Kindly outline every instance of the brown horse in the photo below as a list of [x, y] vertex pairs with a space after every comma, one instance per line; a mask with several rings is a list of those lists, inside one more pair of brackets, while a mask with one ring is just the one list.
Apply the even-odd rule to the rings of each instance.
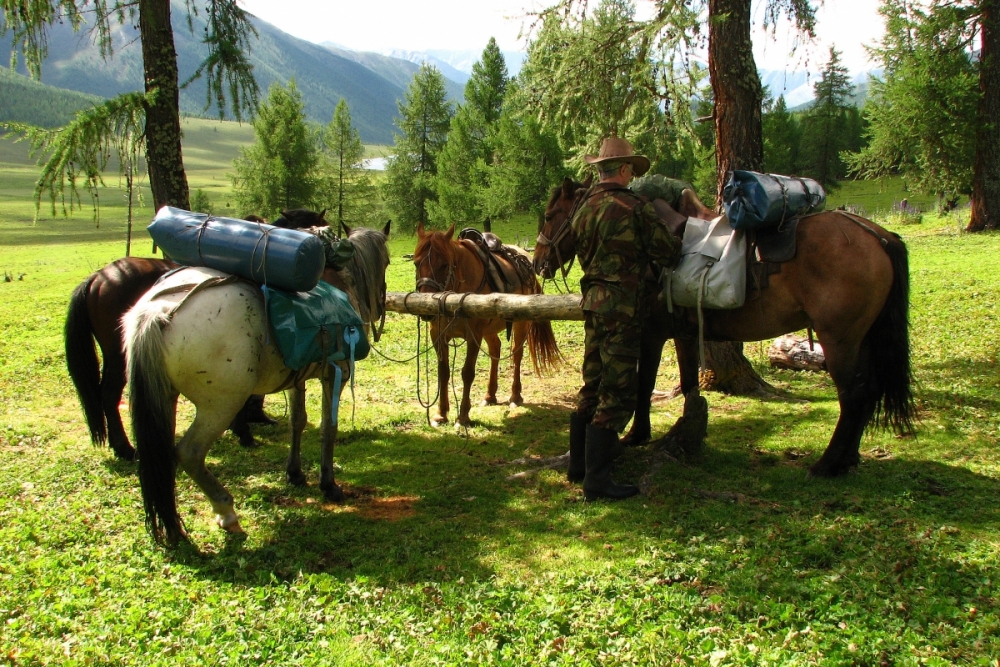
[[[793, 259], [782, 264], [779, 273], [769, 276], [769, 285], [737, 310], [704, 310], [704, 336], [710, 341], [756, 341], [811, 327], [822, 345], [830, 374], [837, 388], [841, 412], [830, 443], [810, 473], [820, 476], [838, 476], [860, 462], [860, 439], [867, 426], [891, 428], [900, 433], [912, 433], [914, 414], [908, 332], [909, 280], [907, 250], [900, 238], [870, 221], [835, 210], [801, 217], [796, 232], [797, 251]], [[637, 445], [650, 437], [650, 401], [664, 342], [675, 339], [683, 393], [687, 394], [698, 387], [697, 316], [693, 309], [676, 308], [672, 315], [658, 301], [644, 324], [639, 372], [639, 395], [634, 423], [625, 440]], [[575, 254], [575, 241], [568, 217], [586, 187], [568, 179], [551, 195], [535, 249], [533, 264], [537, 273], [548, 279]], [[698, 215], [697, 210], [682, 210], [681, 215]]]
[[[490, 358], [490, 372], [487, 392], [482, 405], [496, 405], [497, 377], [501, 346], [498, 334], [508, 326], [502, 319], [436, 317], [431, 320], [430, 335], [437, 355], [438, 395], [437, 413], [431, 419], [433, 425], [438, 426], [448, 421], [449, 401], [448, 387], [449, 373], [448, 341], [460, 337], [467, 341], [465, 362], [462, 370], [463, 392], [456, 425], [470, 426], [469, 412], [471, 408], [470, 393], [476, 370], [476, 363], [482, 343], [485, 338]], [[453, 239], [454, 224], [445, 232], [425, 231], [421, 223], [417, 228], [418, 240], [413, 259], [416, 269], [417, 290], [421, 292], [446, 292], [488, 294], [494, 292], [487, 279], [487, 268], [470, 242]], [[559, 351], [549, 322], [516, 321], [512, 326], [513, 339], [512, 344], [513, 381], [509, 403], [512, 407], [522, 405], [520, 372], [524, 345], [527, 340], [535, 372], [539, 374], [558, 359]], [[532, 275], [530, 283], [522, 284], [513, 294], [541, 294], [541, 286]], [[498, 258], [500, 262], [510, 265], [504, 258]]]
[[[123, 316], [154, 283], [178, 265], [168, 260], [127, 257], [118, 260], [93, 273], [73, 290], [64, 330], [64, 338], [67, 366], [82, 406], [92, 442], [99, 446], [106, 442], [120, 459], [133, 460], [135, 453], [122, 424], [119, 407], [126, 382], [125, 361], [120, 323]], [[304, 209], [285, 210], [275, 222], [275, 226], [294, 229], [325, 226], [324, 212], [317, 213]], [[261, 400], [250, 399], [248, 410], [241, 414], [233, 427], [243, 446], [252, 446], [254, 442], [245, 421], [272, 422], [261, 410]], [[257, 216], [247, 216], [247, 221], [268, 222]], [[100, 348], [103, 363], [99, 363], [94, 340]]]

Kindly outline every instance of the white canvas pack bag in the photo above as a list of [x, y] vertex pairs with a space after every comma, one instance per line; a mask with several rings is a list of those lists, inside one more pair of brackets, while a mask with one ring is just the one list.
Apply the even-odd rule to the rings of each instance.
[[684, 231], [680, 262], [673, 271], [664, 270], [663, 287], [660, 297], [666, 304], [669, 312], [673, 312], [673, 305], [714, 309], [727, 309], [738, 308], [744, 304], [746, 293], [746, 240], [744, 231], [732, 229], [724, 215], [710, 221], [689, 217]]

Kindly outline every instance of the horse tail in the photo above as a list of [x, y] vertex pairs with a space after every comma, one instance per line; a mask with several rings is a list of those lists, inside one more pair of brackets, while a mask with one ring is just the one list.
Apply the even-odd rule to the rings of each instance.
[[908, 252], [904, 243], [893, 234], [885, 245], [885, 250], [892, 264], [894, 279], [887, 299], [879, 315], [866, 335], [866, 339], [869, 349], [869, 376], [875, 387], [874, 396], [875, 405], [871, 423], [880, 428], [891, 429], [900, 434], [913, 434], [916, 411], [912, 390], [913, 378], [908, 330], [909, 326], [909, 281]]
[[92, 443], [97, 446], [101, 446], [107, 442], [107, 425], [102, 403], [100, 366], [94, 341], [93, 330], [88, 310], [87, 299], [89, 290], [96, 273], [75, 288], [71, 296], [64, 331], [64, 340], [67, 368], [81, 403]]
[[[528, 332], [528, 345], [533, 365], [536, 375], [542, 375], [556, 366], [563, 359], [558, 347], [551, 325], [550, 321], [531, 321]], [[532, 293], [540, 295], [543, 291], [542, 287], [532, 273]]]
[[163, 328], [169, 321], [168, 314], [140, 306], [128, 312], [123, 320], [125, 329], [126, 353], [134, 445], [137, 453], [139, 478], [144, 505], [146, 526], [157, 543], [172, 545], [185, 535], [183, 524], [176, 507], [175, 490], [176, 460], [174, 450], [174, 391], [165, 370]]

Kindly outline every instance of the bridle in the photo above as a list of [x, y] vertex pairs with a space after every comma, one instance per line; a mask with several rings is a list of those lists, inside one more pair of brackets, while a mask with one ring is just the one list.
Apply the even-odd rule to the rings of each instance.
[[[563, 241], [573, 233], [571, 223], [584, 198], [579, 192], [569, 213], [550, 238], [540, 231], [536, 239], [536, 245], [548, 246], [555, 255], [558, 267], [565, 283], [575, 259], [575, 253], [570, 254], [569, 259], [563, 259], [560, 247]], [[552, 266], [547, 257], [542, 266]]]
[[[453, 291], [456, 282], [455, 267], [455, 262], [448, 262], [448, 273], [443, 284], [438, 282], [433, 276], [433, 267], [430, 262], [433, 251], [433, 246], [430, 246], [427, 253], [416, 266], [416, 291], [422, 291], [422, 288], [429, 288], [433, 292], [444, 292]], [[426, 262], [429, 267], [429, 276], [425, 277], [420, 277], [420, 269]]]

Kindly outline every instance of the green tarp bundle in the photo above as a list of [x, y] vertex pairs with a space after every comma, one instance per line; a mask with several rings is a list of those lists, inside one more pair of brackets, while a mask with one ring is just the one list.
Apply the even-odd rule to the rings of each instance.
[[323, 359], [323, 349], [318, 335], [321, 329], [329, 330], [331, 343], [327, 351], [327, 358], [330, 362], [350, 359], [351, 352], [347, 334], [358, 333], [358, 339], [355, 345], [353, 360], [362, 360], [368, 355], [370, 348], [361, 319], [352, 306], [346, 293], [322, 281], [308, 292], [289, 292], [263, 287], [268, 315], [277, 345], [283, 356], [285, 365], [290, 369], [297, 370]]

